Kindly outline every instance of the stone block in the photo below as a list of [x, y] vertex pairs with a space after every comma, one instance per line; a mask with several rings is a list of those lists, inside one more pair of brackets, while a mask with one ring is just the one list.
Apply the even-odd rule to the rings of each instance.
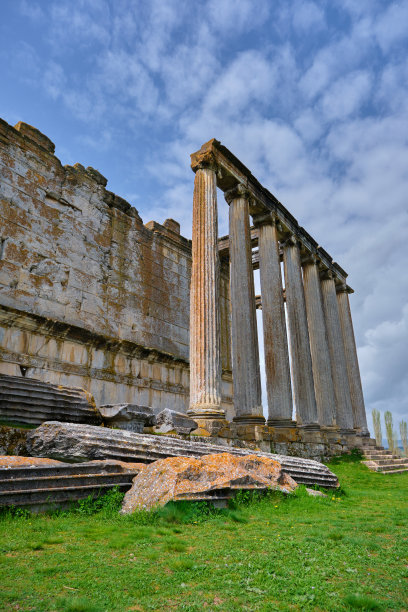
[[[46, 457], [72, 462], [80, 462], [92, 459], [118, 459], [133, 462], [149, 463], [162, 458], [173, 456], [194, 457], [223, 452], [223, 445], [211, 444], [210, 435], [205, 438], [193, 435], [190, 440], [182, 440], [176, 436], [150, 435], [86, 425], [68, 424], [56, 422], [48, 422], [31, 432], [27, 438], [27, 449], [31, 456]], [[282, 467], [296, 482], [309, 485], [317, 484], [329, 488], [338, 486], [338, 480], [327, 467], [318, 462], [293, 456], [273, 455], [248, 448], [248, 444], [234, 440], [234, 447], [229, 447], [229, 453], [240, 456], [254, 454], [275, 459], [281, 463]]]
[[123, 403], [121, 404], [109, 404], [98, 407], [98, 410], [103, 420], [108, 427], [122, 429], [138, 433], [143, 433], [144, 427], [154, 426], [155, 418], [153, 411], [150, 407], [127, 403]]
[[159, 433], [166, 433], [173, 432], [181, 434], [187, 434], [198, 428], [197, 422], [193, 419], [185, 414], [166, 408], [156, 416], [156, 424], [155, 431]]

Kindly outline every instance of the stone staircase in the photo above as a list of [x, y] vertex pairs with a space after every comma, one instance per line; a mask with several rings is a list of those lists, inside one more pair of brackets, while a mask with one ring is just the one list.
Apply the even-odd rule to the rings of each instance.
[[34, 512], [44, 511], [48, 509], [68, 507], [72, 502], [86, 498], [90, 495], [97, 497], [116, 486], [125, 493], [131, 486], [132, 480], [137, 474], [139, 470], [132, 468], [126, 468], [115, 462], [104, 461], [78, 464], [67, 464], [40, 466], [0, 467], [0, 507], [20, 507], [28, 509]]
[[102, 422], [101, 418], [97, 410], [92, 396], [83, 389], [50, 384], [36, 379], [0, 374], [0, 420], [4, 423], [30, 425], [36, 426], [50, 419], [66, 422], [98, 424]]
[[407, 472], [408, 470], [408, 457], [400, 457], [393, 455], [391, 451], [385, 449], [379, 446], [375, 446], [374, 448], [364, 449], [364, 456], [366, 460], [363, 462], [369, 469], [386, 474], [393, 474]]
[[47, 457], [64, 461], [88, 461], [92, 459], [115, 459], [120, 461], [150, 463], [159, 459], [178, 456], [197, 457], [210, 454], [226, 452], [241, 456], [251, 454], [268, 457], [280, 462], [284, 471], [298, 483], [310, 486], [317, 485], [327, 488], [338, 488], [338, 478], [323, 464], [312, 460], [251, 450], [247, 448], [239, 448], [206, 443], [200, 437], [195, 440], [183, 440], [172, 436], [142, 434], [121, 430], [116, 430], [86, 425], [48, 422], [28, 434], [27, 447], [32, 457]]

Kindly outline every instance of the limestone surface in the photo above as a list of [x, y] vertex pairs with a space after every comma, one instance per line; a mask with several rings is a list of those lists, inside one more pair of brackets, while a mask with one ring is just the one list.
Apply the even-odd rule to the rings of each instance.
[[140, 433], [143, 433], [144, 426], [152, 426], [155, 422], [155, 417], [153, 411], [150, 407], [127, 403], [121, 404], [111, 404], [100, 406], [98, 410], [103, 420], [108, 426]]
[[161, 433], [168, 433], [173, 431], [182, 434], [188, 434], [197, 428], [198, 426], [196, 421], [185, 414], [166, 408], [157, 415], [156, 420], [156, 432]]
[[[151, 463], [160, 459], [178, 456], [198, 458], [205, 455], [225, 452], [225, 448], [206, 442], [201, 436], [191, 436], [191, 440], [183, 440], [173, 436], [139, 434], [133, 432], [86, 425], [71, 424], [55, 422], [47, 422], [28, 434], [27, 447], [30, 455], [57, 459], [70, 462], [86, 462], [92, 459], [116, 459], [128, 462], [136, 462]], [[279, 461], [285, 472], [292, 476], [299, 484], [318, 485], [328, 488], [338, 487], [337, 477], [323, 464], [313, 460], [250, 450], [246, 448], [229, 447], [228, 452], [235, 456], [246, 456], [250, 454]]]
[[126, 493], [121, 512], [125, 514], [131, 513], [137, 510], [149, 510], [158, 506], [163, 506], [172, 499], [176, 501], [189, 498], [194, 494], [217, 490], [251, 488], [273, 489], [290, 492], [297, 488], [297, 483], [289, 476], [283, 472], [281, 464], [275, 460], [254, 455], [247, 455], [243, 457], [238, 457], [228, 453], [203, 456], [199, 459], [184, 457], [169, 458], [157, 461], [146, 467], [134, 478], [132, 488]]

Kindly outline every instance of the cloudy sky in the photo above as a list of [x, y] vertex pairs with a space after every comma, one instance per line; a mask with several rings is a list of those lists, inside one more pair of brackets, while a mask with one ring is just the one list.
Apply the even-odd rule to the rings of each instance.
[[[56, 143], [56, 153], [64, 164], [78, 162], [98, 168], [109, 180], [108, 187], [135, 205], [145, 222], [173, 217], [181, 222], [183, 234], [190, 237], [193, 177], [188, 155], [214, 136], [233, 151], [349, 273], [349, 283], [356, 291], [351, 300], [370, 427], [372, 408], [393, 411], [395, 422], [408, 417], [408, 25], [408, 0], [153, 0], [2, 0], [0, 30], [0, 116], [13, 125], [20, 119], [37, 127]], [[227, 205], [220, 199], [220, 233], [227, 233]]]

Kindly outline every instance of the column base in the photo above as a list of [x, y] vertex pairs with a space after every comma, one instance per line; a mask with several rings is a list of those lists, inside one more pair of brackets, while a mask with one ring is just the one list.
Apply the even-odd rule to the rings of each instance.
[[296, 422], [291, 419], [284, 419], [272, 418], [267, 420], [267, 425], [268, 427], [281, 428], [292, 428], [296, 427]]
[[305, 431], [320, 431], [321, 428], [319, 424], [317, 423], [310, 423], [308, 424], [303, 424], [298, 426], [299, 429]]
[[238, 425], [265, 425], [265, 419], [263, 416], [259, 415], [253, 415], [247, 414], [249, 415], [245, 415], [235, 416], [232, 421]]
[[364, 438], [368, 438], [370, 437], [370, 433], [367, 428], [355, 428], [354, 431], [357, 436]]
[[225, 411], [221, 408], [217, 406], [204, 406], [202, 407], [198, 406], [194, 406], [187, 410], [187, 415], [195, 420], [200, 419], [225, 420]]

